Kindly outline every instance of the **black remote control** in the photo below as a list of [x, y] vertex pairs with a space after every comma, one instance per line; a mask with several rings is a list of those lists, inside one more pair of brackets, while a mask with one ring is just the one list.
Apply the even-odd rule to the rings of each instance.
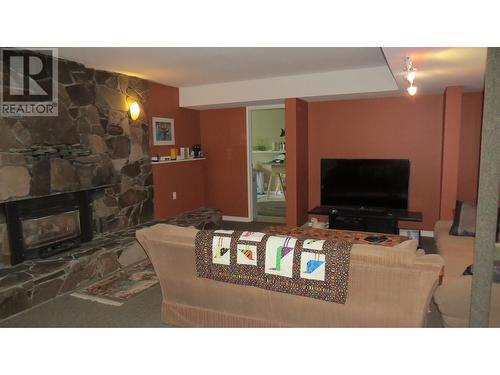
[[367, 237], [366, 236], [365, 240], [372, 243], [380, 243], [385, 241], [386, 239], [387, 241], [387, 237], [383, 235], [382, 236], [372, 235]]

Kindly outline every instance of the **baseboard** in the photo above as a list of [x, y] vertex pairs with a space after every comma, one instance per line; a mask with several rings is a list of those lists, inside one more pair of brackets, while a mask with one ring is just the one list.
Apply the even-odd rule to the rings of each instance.
[[251, 219], [247, 217], [229, 216], [222, 216], [223, 221], [227, 221], [242, 222], [251, 222]]
[[434, 236], [434, 232], [432, 231], [421, 230], [420, 233], [421, 237], [429, 237], [433, 238]]

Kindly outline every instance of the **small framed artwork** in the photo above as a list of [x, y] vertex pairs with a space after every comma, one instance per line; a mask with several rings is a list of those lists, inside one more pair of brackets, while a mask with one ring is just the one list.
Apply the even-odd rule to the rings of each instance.
[[174, 119], [169, 118], [152, 117], [153, 131], [153, 144], [161, 146], [162, 145], [175, 145], [175, 132]]

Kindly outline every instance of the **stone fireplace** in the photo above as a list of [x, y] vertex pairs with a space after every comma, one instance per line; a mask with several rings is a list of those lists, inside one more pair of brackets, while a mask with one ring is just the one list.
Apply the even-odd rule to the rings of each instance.
[[[91, 237], [119, 231], [153, 219], [153, 194], [148, 121], [148, 82], [135, 77], [88, 68], [79, 63], [59, 59], [58, 64], [58, 96], [58, 117], [0, 117], [0, 268], [34, 256], [47, 256], [61, 249], [56, 246], [68, 246], [73, 241], [82, 241], [89, 229]], [[127, 113], [129, 100], [139, 101], [142, 111], [138, 120], [131, 120]], [[77, 207], [82, 195], [86, 195], [89, 220], [82, 218], [82, 207]], [[11, 222], [16, 207], [24, 215], [20, 224], [15, 224], [13, 230]], [[22, 235], [24, 253], [12, 252], [12, 243], [16, 244]], [[37, 208], [37, 216], [30, 216], [34, 211], [32, 205]], [[67, 203], [67, 207], [63, 209], [57, 205]], [[53, 241], [61, 242], [65, 245], [54, 245]], [[46, 208], [42, 201], [51, 202]], [[53, 213], [50, 206], [58, 207]], [[38, 212], [39, 204], [44, 207]]]

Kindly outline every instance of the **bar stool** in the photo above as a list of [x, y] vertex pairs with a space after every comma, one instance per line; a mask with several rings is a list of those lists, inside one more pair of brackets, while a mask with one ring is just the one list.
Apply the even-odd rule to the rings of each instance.
[[271, 170], [268, 182], [267, 193], [267, 198], [269, 199], [272, 184], [274, 179], [276, 184], [275, 193], [278, 193], [279, 191], [283, 192], [285, 199], [286, 197], [286, 183], [285, 185], [286, 171], [285, 164], [272, 163], [271, 166]]

